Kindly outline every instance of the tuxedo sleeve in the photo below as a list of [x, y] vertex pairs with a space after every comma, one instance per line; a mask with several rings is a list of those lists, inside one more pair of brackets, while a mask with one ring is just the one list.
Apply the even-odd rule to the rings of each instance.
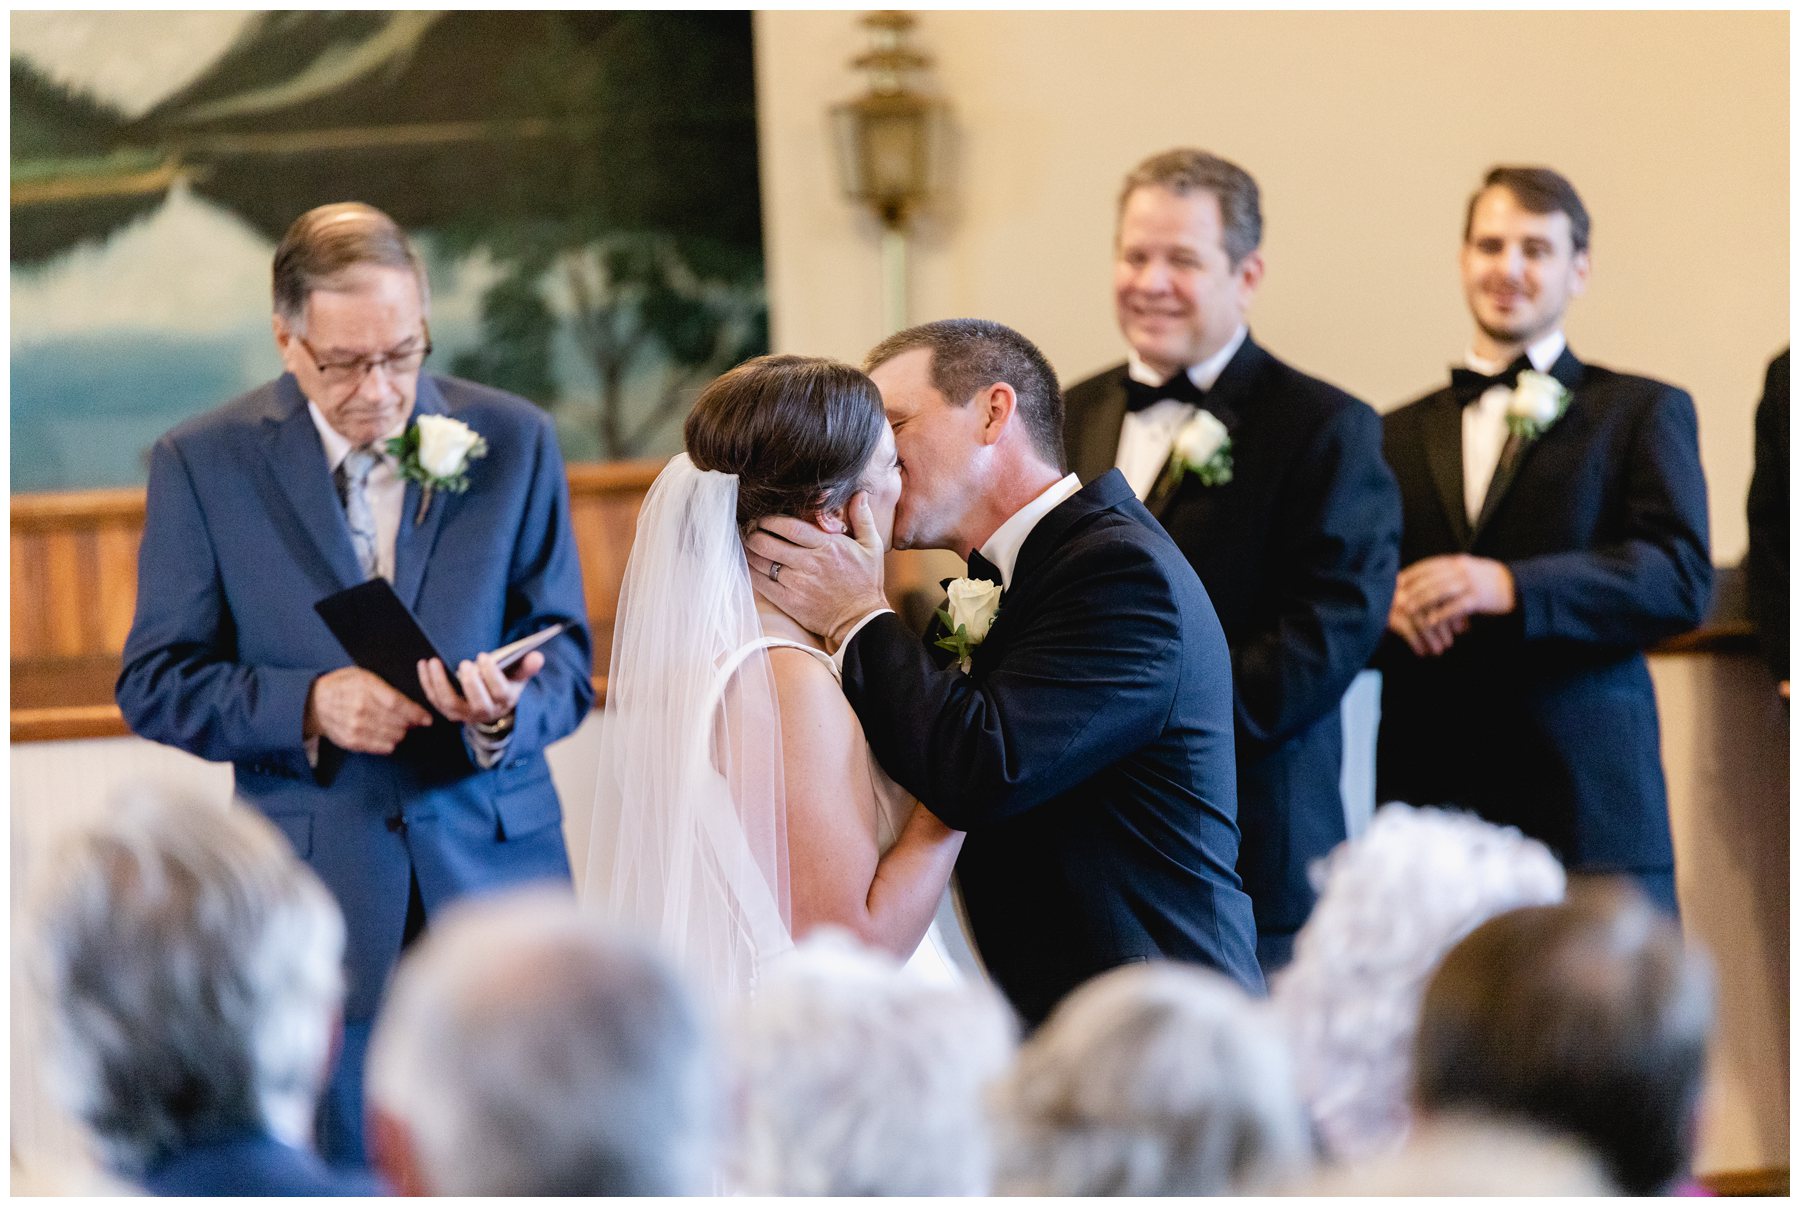
[[1310, 452], [1296, 462], [1284, 501], [1283, 548], [1271, 551], [1271, 605], [1232, 636], [1236, 722], [1241, 754], [1253, 757], [1280, 743], [1336, 707], [1352, 680], [1373, 655], [1384, 631], [1398, 571], [1402, 515], [1399, 489], [1383, 456], [1381, 420], [1368, 406], [1353, 402], [1321, 425]]
[[1788, 679], [1789, 657], [1789, 355], [1785, 352], [1768, 367], [1763, 395], [1756, 411], [1753, 470], [1747, 504], [1749, 543], [1745, 561], [1748, 612], [1773, 675], [1779, 679]]
[[1712, 570], [1708, 546], [1706, 488], [1699, 458], [1696, 415], [1689, 395], [1672, 387], [1662, 387], [1631, 435], [1626, 455], [1623, 538], [1597, 547], [1524, 558], [1507, 563], [1515, 581], [1520, 627], [1525, 640], [1556, 638], [1601, 644], [1642, 647], [1696, 627], [1703, 617], [1711, 590]]
[[136, 610], [114, 694], [124, 718], [134, 733], [216, 762], [260, 757], [285, 762], [295, 775], [311, 776], [302, 737], [305, 706], [314, 679], [325, 669], [247, 665], [236, 660], [236, 626], [226, 600], [217, 559], [191, 475], [194, 471], [175, 442], [165, 438], [152, 449], [145, 524], [140, 546]]
[[1146, 550], [1123, 543], [1112, 548], [1105, 567], [1083, 573], [1072, 563], [1057, 567], [1060, 584], [1046, 587], [1033, 599], [1029, 617], [1008, 616], [1005, 602], [987, 641], [1000, 644], [1002, 625], [1019, 624], [991, 660], [978, 648], [973, 674], [964, 674], [954, 663], [939, 668], [924, 644], [892, 613], [875, 618], [845, 648], [844, 687], [881, 765], [947, 825], [970, 830], [1032, 809], [1071, 789], [1160, 731], [1171, 709], [1183, 655], [1183, 634], [1170, 584]]
[[566, 473], [548, 419], [537, 424], [534, 465], [506, 587], [504, 643], [510, 643], [559, 622], [567, 628], [543, 647], [544, 666], [522, 689], [506, 751], [506, 761], [530, 757], [574, 730], [589, 711], [594, 699], [591, 640], [578, 555], [572, 531]]

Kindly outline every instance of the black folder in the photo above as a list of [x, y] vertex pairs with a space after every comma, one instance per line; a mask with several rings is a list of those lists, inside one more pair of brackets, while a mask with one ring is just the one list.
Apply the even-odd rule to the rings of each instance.
[[[417, 662], [435, 657], [444, 662], [451, 686], [461, 694], [452, 666], [437, 650], [414, 615], [385, 578], [377, 577], [319, 600], [313, 607], [356, 665], [367, 669], [441, 720], [442, 716], [430, 703], [419, 680]], [[559, 622], [492, 652], [503, 670], [563, 631], [565, 626]]]

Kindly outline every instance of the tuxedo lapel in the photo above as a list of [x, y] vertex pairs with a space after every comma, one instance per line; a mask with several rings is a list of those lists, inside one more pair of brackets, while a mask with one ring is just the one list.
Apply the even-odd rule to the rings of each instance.
[[[419, 482], [408, 480], [396, 541], [394, 590], [409, 607], [415, 607], [422, 584], [425, 567], [437, 539], [444, 515], [450, 504], [450, 496], [444, 491], [434, 491], [429, 506], [420, 520], [420, 508], [423, 492]], [[433, 379], [421, 373], [411, 423], [421, 414], [445, 415], [447, 409]]]
[[[1486, 495], [1468, 544], [1473, 546], [1487, 527], [1539, 442], [1552, 433], [1546, 432], [1537, 437], [1529, 439], [1510, 436]], [[1573, 396], [1584, 374], [1583, 367], [1566, 345], [1550, 372]], [[1559, 424], [1568, 417], [1565, 413]]]
[[1445, 389], [1430, 397], [1422, 404], [1420, 417], [1424, 456], [1429, 477], [1459, 547], [1466, 550], [1472, 538], [1472, 531], [1466, 510], [1462, 451], [1462, 410], [1451, 391]]
[[328, 576], [344, 588], [360, 583], [364, 579], [343, 509], [325, 459], [325, 453], [305, 399], [291, 375], [284, 375], [275, 385], [275, 405], [267, 419], [263, 450], [273, 477], [284, 494], [300, 526], [324, 564]]
[[1083, 429], [1073, 435], [1074, 470], [1083, 483], [1089, 483], [1101, 477], [1115, 465], [1122, 426], [1127, 410], [1126, 367], [1122, 365], [1107, 374], [1101, 385], [1096, 404], [1084, 410]]

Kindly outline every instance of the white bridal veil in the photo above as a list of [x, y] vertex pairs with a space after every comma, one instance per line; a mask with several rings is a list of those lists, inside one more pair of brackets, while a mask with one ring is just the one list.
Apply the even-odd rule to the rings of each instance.
[[644, 936], [676, 958], [697, 984], [723, 995], [753, 987], [758, 964], [792, 946], [780, 737], [776, 697], [736, 522], [737, 476], [697, 469], [685, 453], [674, 457], [652, 485], [642, 506], [619, 600], [608, 679], [586, 893], [610, 919]]

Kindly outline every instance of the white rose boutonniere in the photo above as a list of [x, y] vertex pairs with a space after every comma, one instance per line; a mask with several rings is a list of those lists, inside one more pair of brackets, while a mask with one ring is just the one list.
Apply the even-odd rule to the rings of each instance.
[[414, 525], [422, 522], [436, 489], [457, 495], [468, 490], [468, 463], [487, 455], [488, 447], [486, 440], [462, 421], [446, 416], [424, 413], [400, 436], [386, 442], [386, 451], [397, 459], [401, 478], [421, 483], [421, 499]]
[[1166, 486], [1174, 487], [1184, 473], [1192, 473], [1207, 487], [1229, 484], [1233, 476], [1232, 442], [1227, 428], [1217, 416], [1201, 408], [1178, 432], [1174, 441], [1168, 466]]
[[985, 579], [958, 578], [947, 584], [947, 607], [938, 610], [938, 616], [951, 633], [934, 644], [958, 656], [960, 667], [965, 674], [970, 670], [973, 649], [985, 639], [1000, 609], [1002, 586]]
[[1541, 435], [1561, 418], [1570, 404], [1573, 395], [1562, 383], [1548, 374], [1527, 370], [1520, 373], [1507, 407], [1506, 422], [1510, 433], [1523, 439], [1532, 439]]

